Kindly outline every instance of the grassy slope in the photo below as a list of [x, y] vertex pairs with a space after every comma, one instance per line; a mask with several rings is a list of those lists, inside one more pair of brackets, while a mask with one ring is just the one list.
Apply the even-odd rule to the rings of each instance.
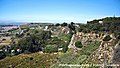
[[26, 67], [31, 68], [49, 68], [50, 66], [51, 65], [55, 63], [56, 63], [56, 59], [58, 58], [59, 54], [52, 54], [54, 53], [50, 54], [44, 54], [40, 53], [36, 52], [38, 53], [28, 54], [30, 55], [21, 54], [17, 56], [9, 57], [8, 57], [4, 59], [0, 60], [0, 66], [1, 68], [5, 68], [12, 67], [12, 66], [16, 68], [28, 68]]
[[[65, 53], [64, 55], [60, 56], [60, 58], [58, 59], [58, 62], [56, 64], [54, 64], [54, 66], [52, 68], [61, 68], [62, 67], [62, 68], [69, 68], [69, 67], [62, 67], [62, 66], [59, 66], [59, 64], [83, 64], [87, 59], [90, 56], [90, 54], [92, 54], [99, 46], [100, 45], [100, 42], [96, 42], [95, 44], [90, 44], [90, 45], [88, 45], [82, 48], [82, 50], [80, 50], [79, 52], [77, 52], [77, 54], [74, 53], [73, 51], [73, 49], [69, 49], [67, 53]], [[73, 67], [73, 68], [77, 68], [77, 67]], [[79, 68], [79, 67], [78, 68]]]
[[64, 54], [62, 53], [52, 54], [54, 53], [50, 54], [45, 54], [39, 53], [39, 52], [27, 55], [25, 54], [21, 54], [16, 56], [10, 57], [8, 57], [4, 59], [0, 60], [0, 67], [5, 68], [11, 67], [12, 66], [16, 68], [28, 68], [26, 67], [31, 68], [51, 68], [49, 67], [55, 68], [59, 68], [59, 64], [66, 64], [64, 63], [69, 64], [81, 64], [86, 61], [87, 57], [99, 47], [99, 42], [95, 43], [97, 44], [91, 44], [84, 47], [83, 47], [81, 51], [80, 51], [76, 54], [75, 55], [72, 49], [69, 49], [66, 54], [65, 52]]

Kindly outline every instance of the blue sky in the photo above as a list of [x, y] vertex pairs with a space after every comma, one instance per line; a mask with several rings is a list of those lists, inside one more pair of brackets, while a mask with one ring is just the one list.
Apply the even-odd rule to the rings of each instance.
[[103, 18], [109, 16], [120, 16], [120, 0], [0, 0], [0, 20], [4, 20], [20, 22], [54, 22], [52, 23], [60, 22], [58, 23], [67, 22], [80, 22], [80, 23], [95, 19]]

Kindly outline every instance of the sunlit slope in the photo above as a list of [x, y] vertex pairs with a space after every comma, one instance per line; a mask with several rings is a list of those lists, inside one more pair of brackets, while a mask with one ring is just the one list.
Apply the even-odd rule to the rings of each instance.
[[43, 67], [47, 68], [51, 67], [49, 66], [51, 65], [55, 63], [56, 63], [56, 61], [59, 55], [57, 54], [52, 54], [54, 53], [50, 54], [45, 54], [37, 52], [38, 53], [29, 54], [25, 55], [27, 54], [21, 54], [17, 56], [9, 57], [8, 57], [4, 59], [0, 60], [0, 68], [6, 68], [10, 67], [21, 68], [28, 68], [26, 67], [31, 68], [45, 68]]

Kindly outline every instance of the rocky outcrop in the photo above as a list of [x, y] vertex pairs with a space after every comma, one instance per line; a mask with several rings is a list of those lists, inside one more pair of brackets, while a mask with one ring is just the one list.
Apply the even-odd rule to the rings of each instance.
[[114, 49], [114, 51], [112, 59], [112, 63], [116, 64], [120, 64], [120, 40], [116, 45]]
[[[115, 37], [112, 35], [110, 35], [112, 39], [109, 41], [102, 41], [98, 49], [91, 54], [88, 58], [85, 63], [99, 64], [107, 64], [105, 65], [112, 64], [120, 64], [120, 40], [117, 44], [113, 43], [115, 41]], [[106, 36], [108, 35], [104, 35], [103, 38]], [[120, 67], [115, 67], [118, 68]]]
[[[120, 64], [120, 40], [117, 44], [115, 43], [114, 43], [116, 39], [114, 35], [114, 34], [102, 34], [88, 33], [77, 32], [77, 33], [72, 36], [71, 41], [68, 47], [71, 48], [73, 48], [75, 52], [76, 51], [80, 49], [75, 47], [75, 42], [79, 40], [80, 41], [81, 41], [84, 46], [92, 43], [93, 42], [94, 43], [96, 41], [100, 41], [101, 43], [98, 49], [93, 52], [83, 64], [85, 63], [90, 64], [88, 63], [93, 64], [117, 64], [115, 63]], [[108, 35], [112, 38], [108, 41], [103, 41], [103, 39]], [[105, 67], [104, 65], [103, 68]]]
[[77, 32], [75, 36], [75, 40], [77, 41], [80, 40], [84, 46], [85, 45], [86, 45], [91, 43], [95, 41], [100, 41], [100, 35], [99, 34], [91, 33], [87, 33]]
[[[75, 35], [74, 33], [71, 39], [71, 41], [68, 47], [71, 48], [75, 49], [73, 50], [78, 50], [80, 49], [75, 47], [75, 42], [79, 40], [80, 41], [81, 41], [83, 45], [86, 45], [91, 43], [95, 41], [101, 41], [101, 43], [98, 49], [95, 51], [90, 55], [85, 63], [94, 63], [101, 64], [105, 63], [109, 64], [112, 63], [116, 63], [120, 62], [120, 58], [119, 60], [120, 56], [120, 40], [119, 43], [115, 44], [116, 43], [113, 43], [116, 38], [115, 38], [113, 34], [100, 34], [102, 35], [93, 33], [87, 33], [77, 32]], [[112, 40], [107, 41], [103, 41], [103, 39], [108, 35], [110, 35], [111, 39]]]
[[100, 64], [107, 63], [111, 63], [112, 61], [111, 62], [112, 59], [114, 47], [115, 45], [109, 42], [106, 42], [102, 41], [100, 47], [92, 54], [90, 56], [87, 61], [88, 64], [90, 62]]
[[92, 33], [88, 33], [78, 32], [75, 34], [73, 34], [69, 45], [68, 48], [73, 48], [75, 53], [76, 52], [79, 50], [81, 50], [81, 48], [77, 48], [75, 45], [76, 40], [77, 41], [81, 41], [81, 42], [83, 46], [86, 45], [93, 43], [96, 41], [100, 41], [99, 38], [100, 40], [99, 34]]
[[74, 38], [75, 40], [75, 34], [73, 34], [70, 42], [68, 48], [75, 48], [75, 43], [73, 42], [75, 42]]

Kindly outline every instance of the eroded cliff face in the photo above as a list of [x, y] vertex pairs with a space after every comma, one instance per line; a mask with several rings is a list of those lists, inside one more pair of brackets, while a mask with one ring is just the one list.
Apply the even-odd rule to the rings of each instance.
[[101, 36], [98, 34], [93, 33], [89, 33], [77, 32], [75, 35], [74, 33], [71, 39], [71, 41], [68, 47], [69, 48], [78, 49], [78, 50], [80, 49], [75, 47], [75, 42], [78, 41], [82, 41], [80, 42], [84, 45], [87, 45], [91, 43], [94, 43], [96, 41], [100, 41], [101, 40]]
[[[101, 43], [98, 49], [93, 52], [88, 58], [85, 63], [96, 64], [108, 64], [106, 65], [111, 64], [120, 64], [120, 39], [119, 41], [118, 39], [116, 43], [116, 39], [112, 34], [109, 34], [111, 38], [111, 40], [107, 41], [103, 41], [103, 39], [107, 36], [105, 35], [109, 35], [107, 34], [104, 35], [100, 38], [102, 39], [98, 41], [101, 41]], [[118, 66], [117, 68], [119, 68]]]
[[96, 51], [95, 50], [93, 54], [91, 54], [86, 62], [87, 63], [95, 63], [99, 64], [108, 63], [112, 63], [112, 59], [114, 51], [114, 47], [115, 45], [109, 42], [102, 41], [98, 49]]
[[112, 60], [112, 63], [119, 64], [120, 64], [120, 41], [119, 41], [114, 48]]
[[[85, 63], [98, 64], [106, 64], [104, 63], [109, 64], [114, 63], [112, 64], [117, 63], [119, 63], [120, 65], [120, 41], [116, 43], [114, 43], [116, 39], [114, 35], [112, 34], [100, 34], [90, 33], [84, 34], [86, 33], [79, 33], [81, 32], [77, 33], [74, 35], [73, 36], [71, 40], [71, 42], [69, 46], [69, 48], [73, 48], [77, 50], [79, 50], [79, 48], [76, 48], [74, 43], [78, 40], [80, 40], [84, 46], [90, 43], [93, 43], [95, 41], [100, 41], [101, 43], [98, 49], [93, 52], [88, 58], [85, 62]], [[103, 41], [103, 39], [108, 35], [110, 35], [111, 39], [112, 40], [107, 41]]]

